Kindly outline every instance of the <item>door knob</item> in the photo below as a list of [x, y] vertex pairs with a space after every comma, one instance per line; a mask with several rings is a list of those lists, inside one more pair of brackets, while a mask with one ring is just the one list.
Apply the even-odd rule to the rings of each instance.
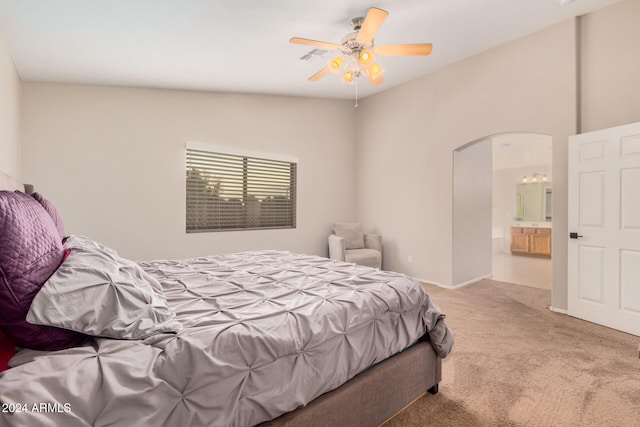
[[576, 232], [570, 232], [569, 237], [572, 239], [576, 239], [580, 237], [584, 237], [581, 235], [580, 235]]

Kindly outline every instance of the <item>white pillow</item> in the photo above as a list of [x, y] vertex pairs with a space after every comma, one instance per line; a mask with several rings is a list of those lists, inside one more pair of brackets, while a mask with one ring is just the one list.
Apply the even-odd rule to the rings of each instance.
[[160, 284], [157, 280], [150, 276], [135, 262], [119, 257], [115, 251], [83, 236], [71, 235], [66, 240], [63, 246], [71, 251], [63, 263], [44, 284], [33, 300], [26, 319], [29, 323], [57, 327], [71, 330], [94, 336], [122, 339], [142, 339], [158, 333], [175, 333], [181, 330], [182, 326], [175, 318], [175, 314], [168, 306]]

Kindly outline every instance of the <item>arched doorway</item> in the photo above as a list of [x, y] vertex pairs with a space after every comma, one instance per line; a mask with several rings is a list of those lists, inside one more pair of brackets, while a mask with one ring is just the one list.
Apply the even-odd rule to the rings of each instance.
[[[453, 284], [459, 286], [485, 278], [525, 285], [551, 289], [551, 260], [539, 253], [511, 252], [511, 227], [523, 227], [522, 231], [546, 234], [550, 245], [552, 189], [551, 160], [551, 136], [521, 132], [510, 132], [479, 138], [453, 151]], [[534, 243], [542, 241], [540, 236]]]

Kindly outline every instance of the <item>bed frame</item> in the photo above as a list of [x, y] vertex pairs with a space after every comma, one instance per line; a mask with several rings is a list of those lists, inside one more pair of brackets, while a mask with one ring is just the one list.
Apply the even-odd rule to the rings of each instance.
[[[320, 396], [304, 407], [299, 408], [260, 425], [266, 427], [313, 427], [342, 425], [357, 427], [370, 427], [380, 425], [408, 406], [427, 392], [434, 394], [438, 392], [438, 385], [441, 380], [441, 361], [426, 336], [422, 340], [405, 350], [367, 369], [336, 389]], [[0, 170], [0, 190], [17, 190], [33, 193], [33, 186], [21, 183]]]
[[438, 392], [438, 384], [441, 379], [441, 360], [436, 354], [428, 340], [424, 340], [395, 355], [359, 374], [338, 388], [315, 399], [306, 406], [285, 414], [269, 422], [260, 425], [267, 427], [279, 427], [308, 426], [312, 427], [329, 426], [347, 426], [370, 427], [380, 425], [408, 406], [427, 392], [434, 394]]

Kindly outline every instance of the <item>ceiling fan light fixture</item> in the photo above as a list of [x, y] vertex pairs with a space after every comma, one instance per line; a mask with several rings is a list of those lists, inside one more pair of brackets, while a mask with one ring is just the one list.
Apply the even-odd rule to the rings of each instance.
[[361, 66], [366, 68], [370, 66], [374, 63], [375, 59], [374, 53], [367, 49], [364, 49], [360, 51], [358, 58], [358, 62]]
[[372, 80], [374, 80], [380, 76], [384, 71], [380, 65], [376, 63], [373, 63], [368, 69], [369, 74]]
[[346, 70], [341, 79], [341, 81], [347, 84], [353, 84], [354, 72], [350, 70]]
[[340, 56], [337, 56], [328, 62], [328, 66], [331, 72], [335, 74], [337, 74], [344, 63], [344, 59]]
[[[351, 20], [351, 24], [354, 31], [343, 38], [341, 44], [332, 43], [297, 37], [290, 38], [290, 43], [312, 46], [326, 50], [336, 50], [340, 55], [329, 61], [326, 67], [312, 75], [309, 80], [315, 82], [330, 73], [339, 73], [341, 69], [345, 70], [341, 78], [344, 83], [351, 84], [363, 75], [367, 77], [371, 84], [376, 85], [382, 84], [385, 80], [382, 76], [383, 70], [376, 62], [376, 56], [425, 56], [431, 54], [432, 48], [431, 43], [385, 45], [381, 46], [374, 46], [374, 37], [382, 24], [388, 16], [388, 12], [372, 6], [364, 18], [360, 17]], [[356, 86], [356, 100], [357, 98], [357, 84]]]

